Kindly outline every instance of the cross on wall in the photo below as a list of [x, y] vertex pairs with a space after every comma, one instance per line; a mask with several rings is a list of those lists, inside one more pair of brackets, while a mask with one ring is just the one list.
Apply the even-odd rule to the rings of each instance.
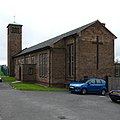
[[14, 23], [16, 23], [15, 20], [15, 16], [16, 18], [15, 14], [13, 17], [14, 19]]

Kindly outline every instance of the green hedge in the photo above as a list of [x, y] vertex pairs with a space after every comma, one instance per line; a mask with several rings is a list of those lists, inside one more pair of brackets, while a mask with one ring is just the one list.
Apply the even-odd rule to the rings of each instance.
[[2, 77], [3, 81], [6, 82], [12, 82], [16, 81], [15, 77], [8, 77], [4, 76], [6, 77]]

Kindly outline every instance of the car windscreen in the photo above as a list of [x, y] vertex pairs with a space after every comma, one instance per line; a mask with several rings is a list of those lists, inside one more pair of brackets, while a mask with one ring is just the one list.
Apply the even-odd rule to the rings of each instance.
[[80, 79], [79, 82], [86, 83], [87, 80], [88, 82], [88, 79]]

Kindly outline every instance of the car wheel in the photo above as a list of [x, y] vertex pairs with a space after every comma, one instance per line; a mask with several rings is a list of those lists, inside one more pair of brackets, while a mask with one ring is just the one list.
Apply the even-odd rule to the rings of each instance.
[[71, 94], [74, 94], [74, 91], [71, 91]]
[[104, 89], [101, 91], [101, 95], [104, 95], [102, 96], [106, 95], [106, 91]]
[[116, 102], [118, 101], [114, 99], [110, 99], [114, 102]]
[[83, 88], [81, 91], [81, 94], [85, 95], [87, 93], [87, 89]]

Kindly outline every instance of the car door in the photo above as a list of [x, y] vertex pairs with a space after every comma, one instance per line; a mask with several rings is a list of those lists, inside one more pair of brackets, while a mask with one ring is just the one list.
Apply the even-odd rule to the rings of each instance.
[[102, 86], [102, 81], [100, 79], [96, 79], [95, 88], [95, 92], [99, 92], [101, 90]]
[[88, 92], [93, 93], [95, 90], [95, 79], [91, 80], [89, 80], [88, 85]]

